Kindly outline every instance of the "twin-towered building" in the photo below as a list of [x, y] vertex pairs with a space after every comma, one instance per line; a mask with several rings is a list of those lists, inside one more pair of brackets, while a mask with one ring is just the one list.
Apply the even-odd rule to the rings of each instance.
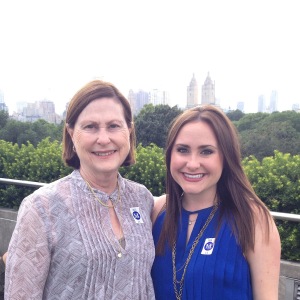
[[209, 72], [202, 86], [201, 101], [201, 103], [199, 103], [198, 94], [198, 85], [194, 73], [190, 83], [190, 84], [187, 88], [187, 108], [195, 107], [195, 106], [208, 104], [215, 105], [216, 105], [215, 90], [215, 84], [210, 77]]
[[[150, 103], [154, 105], [165, 104], [170, 105], [169, 93], [165, 91], [161, 91], [157, 89], [154, 89], [149, 92], [148, 91], [140, 90], [137, 92], [130, 90], [128, 95], [128, 99], [132, 108], [134, 115], [137, 115], [143, 107], [145, 105]], [[201, 103], [199, 103], [198, 96], [198, 86], [194, 73], [191, 81], [189, 86], [187, 88], [187, 100], [186, 108], [190, 108], [202, 104], [209, 104], [216, 105], [215, 90], [215, 84], [210, 77], [209, 72], [206, 79], [202, 86], [202, 90]]]

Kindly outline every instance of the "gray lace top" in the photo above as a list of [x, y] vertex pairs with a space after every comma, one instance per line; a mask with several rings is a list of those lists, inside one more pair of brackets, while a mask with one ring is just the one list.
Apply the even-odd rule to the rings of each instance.
[[[23, 200], [19, 210], [17, 223], [10, 243], [6, 269], [5, 288], [5, 299], [59, 299], [63, 300], [72, 299], [131, 299], [138, 300], [155, 299], [150, 272], [155, 253], [151, 230], [150, 214], [153, 207], [153, 196], [144, 186], [125, 179], [119, 175], [119, 182], [121, 201], [117, 203], [115, 209], [118, 217], [122, 224], [125, 240], [122, 247], [113, 233], [107, 208], [96, 201], [78, 171], [74, 171], [70, 175], [39, 189]], [[104, 201], [108, 201], [108, 195], [95, 190], [98, 196]], [[118, 197], [117, 189], [111, 196], [114, 203]]]

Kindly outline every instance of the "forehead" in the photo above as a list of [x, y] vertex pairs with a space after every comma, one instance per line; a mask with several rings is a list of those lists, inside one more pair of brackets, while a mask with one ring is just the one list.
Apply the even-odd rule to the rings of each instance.
[[200, 121], [195, 121], [185, 124], [180, 130], [176, 138], [175, 143], [190, 144], [196, 143], [207, 144], [215, 145], [217, 144], [217, 140], [215, 135], [212, 129], [206, 122]]
[[78, 116], [78, 120], [87, 119], [103, 119], [112, 118], [121, 119], [125, 119], [125, 116], [123, 106], [121, 102], [117, 99], [113, 98], [100, 98], [94, 100], [87, 105]]

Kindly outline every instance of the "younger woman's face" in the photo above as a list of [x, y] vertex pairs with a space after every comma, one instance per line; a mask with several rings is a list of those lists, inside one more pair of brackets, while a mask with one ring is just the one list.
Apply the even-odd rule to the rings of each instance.
[[213, 200], [216, 193], [217, 185], [222, 173], [223, 167], [223, 157], [213, 131], [207, 123], [200, 121], [193, 121], [183, 126], [179, 132], [171, 152], [170, 170], [173, 178], [182, 188], [186, 196], [190, 195], [194, 197]]

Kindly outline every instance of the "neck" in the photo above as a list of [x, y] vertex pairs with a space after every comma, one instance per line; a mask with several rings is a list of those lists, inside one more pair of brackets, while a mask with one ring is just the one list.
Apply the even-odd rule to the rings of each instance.
[[185, 210], [190, 211], [196, 211], [204, 209], [212, 206], [216, 204], [217, 200], [217, 195], [215, 194], [209, 196], [204, 198], [200, 198], [195, 195], [189, 195], [183, 194], [182, 201], [182, 205]]
[[111, 194], [115, 189], [117, 185], [118, 177], [118, 175], [116, 174], [109, 175], [103, 174], [95, 176], [94, 174], [85, 173], [84, 170], [80, 170], [80, 173], [83, 179], [89, 183], [91, 187], [106, 193]]

